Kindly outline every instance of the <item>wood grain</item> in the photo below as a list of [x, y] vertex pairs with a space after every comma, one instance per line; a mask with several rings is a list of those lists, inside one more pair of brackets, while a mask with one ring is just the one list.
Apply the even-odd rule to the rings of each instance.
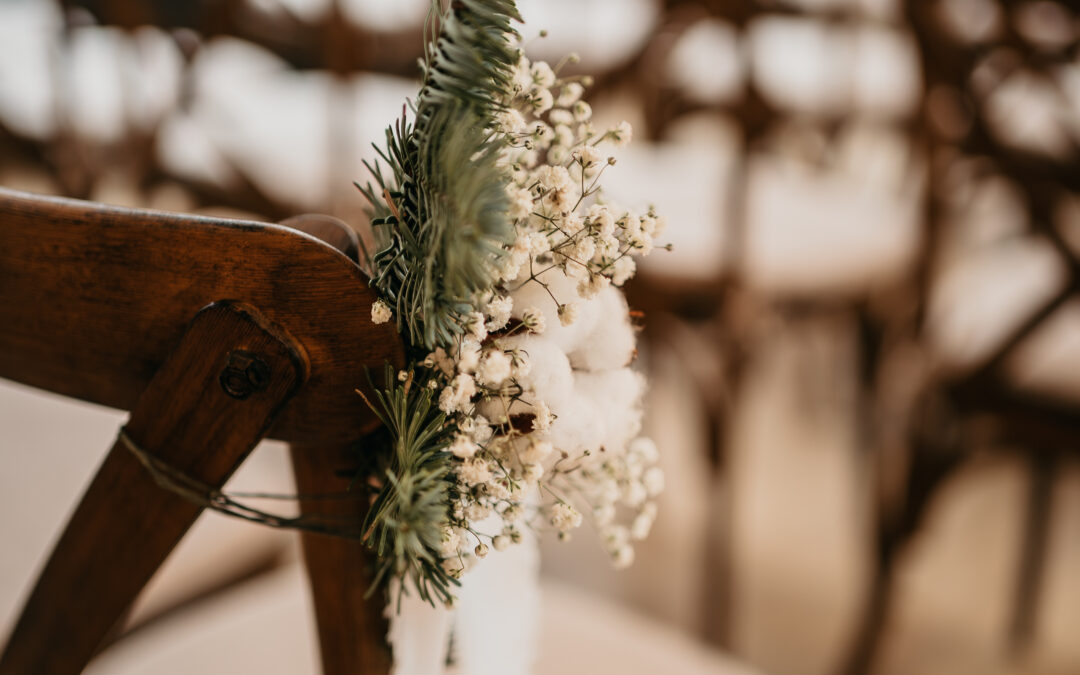
[[[118, 440], [106, 458], [51, 555], [0, 658], [0, 675], [66, 675], [79, 673], [151, 577], [202, 511], [201, 507], [157, 485], [138, 459]], [[264, 434], [276, 414], [305, 380], [307, 365], [297, 343], [268, 324], [255, 310], [241, 305], [223, 304], [210, 306], [195, 317], [176, 351], [166, 360], [135, 405], [126, 428], [129, 438], [150, 454], [206, 484], [221, 487]], [[259, 360], [258, 377], [237, 377], [237, 363], [249, 364]]]
[[[372, 553], [359, 541], [303, 532], [302, 541], [317, 622], [324, 675], [382, 675], [389, 673], [391, 661], [386, 639], [387, 622], [383, 614], [386, 602], [380, 592], [365, 600], [371, 577]], [[304, 494], [340, 493], [348, 489], [349, 479], [340, 477], [341, 471], [355, 466], [356, 460], [347, 445], [304, 446], [293, 444], [290, 448], [298, 492]], [[360, 524], [368, 503], [364, 500], [346, 501], [309, 500], [300, 502], [304, 514], [349, 518]]]
[[186, 324], [202, 307], [217, 300], [249, 302], [299, 341], [311, 365], [308, 383], [281, 413], [269, 436], [289, 441], [328, 442], [355, 440], [378, 424], [354, 390], [367, 382], [366, 367], [378, 374], [384, 362], [403, 363], [403, 346], [391, 324], [375, 325], [369, 319], [374, 298], [358, 266], [339, 251], [314, 237], [277, 225], [110, 207], [94, 203], [32, 195], [0, 188], [0, 376], [58, 393], [122, 409], [131, 409], [168, 353], [177, 345]]

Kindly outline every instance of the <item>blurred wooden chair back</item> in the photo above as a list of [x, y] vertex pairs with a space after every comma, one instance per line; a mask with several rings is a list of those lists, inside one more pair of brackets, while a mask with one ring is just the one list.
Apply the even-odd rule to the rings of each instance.
[[[368, 381], [366, 370], [403, 362], [403, 347], [391, 324], [373, 325], [369, 311], [374, 298], [355, 259], [355, 233], [329, 219], [307, 218], [293, 223], [310, 233], [285, 226], [126, 209], [0, 190], [0, 376], [64, 395], [131, 411], [130, 417], [61, 535], [0, 657], [0, 675], [79, 673], [125, 617], [134, 599], [202, 511], [201, 505], [160, 486], [147, 466], [157, 466], [218, 489], [264, 436], [289, 441], [299, 494], [346, 491], [349, 482], [339, 472], [351, 463], [348, 448], [378, 423], [354, 390]], [[356, 541], [305, 533], [303, 537], [326, 673], [376, 673], [388, 670], [381, 605], [364, 600], [367, 564], [362, 545]], [[304, 514], [360, 519], [364, 504], [359, 500], [303, 500]]]

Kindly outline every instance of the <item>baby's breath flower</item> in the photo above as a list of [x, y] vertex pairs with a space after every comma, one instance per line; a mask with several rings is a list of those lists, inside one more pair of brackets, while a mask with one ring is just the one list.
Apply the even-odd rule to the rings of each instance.
[[568, 148], [574, 145], [574, 135], [572, 130], [566, 124], [557, 124], [554, 131], [553, 143], [564, 148]]
[[496, 551], [504, 551], [512, 544], [510, 537], [506, 535], [501, 534], [494, 537], [492, 541], [492, 544]]
[[654, 217], [654, 226], [653, 237], [661, 237], [667, 229], [667, 218], [661, 215]]
[[623, 502], [629, 506], [634, 507], [640, 506], [645, 502], [649, 495], [648, 491], [642, 483], [638, 481], [630, 481], [623, 489]]
[[485, 505], [475, 502], [466, 507], [465, 512], [465, 516], [472, 521], [481, 521], [488, 517], [491, 513], [491, 508]]
[[451, 444], [449, 450], [455, 456], [462, 459], [469, 459], [473, 458], [479, 449], [479, 446], [475, 443], [473, 439], [465, 435], [457, 435]]
[[586, 122], [591, 118], [592, 114], [591, 106], [586, 101], [577, 101], [571, 108], [575, 120], [579, 122]]
[[457, 351], [457, 370], [461, 373], [471, 373], [475, 372], [479, 364], [480, 356], [480, 343], [470, 338], [464, 338]]
[[513, 304], [512, 299], [508, 296], [497, 296], [488, 303], [486, 313], [491, 317], [486, 323], [486, 327], [489, 331], [498, 330], [504, 327], [509, 320]]
[[535, 484], [544, 475], [544, 468], [539, 464], [528, 464], [523, 467], [522, 473], [524, 481], [529, 484]]
[[601, 482], [598, 486], [597, 493], [600, 500], [604, 503], [612, 504], [619, 500], [621, 495], [621, 491], [618, 485], [617, 481], [608, 479]]
[[601, 527], [609, 525], [614, 521], [616, 514], [615, 507], [611, 504], [605, 504], [594, 507], [593, 515], [596, 525]]
[[542, 432], [550, 429], [553, 420], [553, 416], [547, 403], [543, 401], [538, 401], [534, 406], [534, 411], [535, 417], [533, 421], [533, 430]]
[[636, 268], [636, 262], [629, 256], [625, 256], [618, 259], [614, 264], [613, 274], [611, 281], [617, 286], [621, 286], [634, 275]]
[[463, 562], [458, 556], [452, 557], [444, 558], [441, 564], [444, 570], [453, 578], [460, 579], [465, 570]]
[[538, 147], [546, 149], [556, 137], [556, 131], [550, 126], [543, 122], [536, 122], [533, 127], [531, 137]]
[[529, 60], [522, 54], [519, 59], [513, 70], [512, 77], [513, 85], [517, 91], [525, 91], [531, 88], [533, 84], [533, 79]]
[[528, 216], [533, 211], [533, 199], [529, 191], [514, 185], [507, 186], [507, 192], [510, 198], [510, 205], [508, 213], [509, 217], [514, 220], [519, 220]]
[[557, 125], [556, 130], [558, 134], [558, 126], [563, 126], [567, 127], [567, 132], [573, 137], [573, 133], [569, 128], [575, 121], [573, 114], [571, 111], [561, 107], [551, 110], [548, 115], [548, 118], [551, 123]]
[[665, 483], [665, 479], [663, 471], [658, 466], [653, 466], [646, 470], [642, 476], [642, 484], [650, 497], [655, 497], [664, 491]]
[[550, 250], [550, 243], [547, 237], [543, 233], [535, 232], [529, 235], [529, 249], [531, 254], [536, 255], [542, 254]]
[[590, 277], [588, 281], [584, 281], [578, 284], [577, 290], [579, 295], [586, 300], [596, 296], [610, 284], [610, 279], [600, 274], [595, 274]]
[[552, 508], [550, 518], [551, 524], [559, 530], [565, 532], [575, 529], [581, 525], [582, 521], [582, 516], [574, 507], [564, 502], [559, 501]]
[[393, 315], [390, 307], [381, 300], [376, 300], [371, 307], [371, 319], [374, 324], [382, 324], [391, 320]]
[[549, 88], [553, 86], [556, 81], [556, 77], [551, 67], [545, 62], [540, 61], [533, 63], [531, 71], [532, 80], [538, 87]]
[[584, 92], [584, 87], [579, 83], [575, 82], [571, 82], [564, 85], [561, 89], [557, 101], [557, 105], [564, 108], [572, 105], [580, 99]]
[[516, 349], [510, 353], [511, 365], [511, 378], [516, 379], [524, 377], [530, 374], [532, 370], [532, 364], [526, 352]]
[[475, 555], [479, 558], [483, 559], [488, 555], [489, 551], [489, 547], [482, 542], [477, 544], [474, 550]]
[[[491, 479], [491, 473], [486, 461], [479, 459], [473, 458], [463, 462], [459, 470], [459, 477], [463, 483], [471, 487], [481, 483], [485, 483]], [[470, 519], [476, 520], [477, 518], [470, 516]]]
[[498, 123], [503, 133], [510, 135], [519, 134], [524, 129], [526, 122], [523, 116], [518, 110], [512, 108], [508, 108], [497, 114]]
[[543, 88], [537, 88], [532, 91], [529, 102], [535, 115], [540, 115], [552, 108], [554, 102], [550, 90]]
[[444, 388], [440, 395], [439, 404], [440, 409], [447, 413], [452, 413], [458, 411], [465, 411], [476, 392], [475, 382], [472, 376], [464, 373], [456, 376], [449, 385]]
[[593, 146], [583, 146], [574, 150], [573, 157], [583, 167], [587, 168], [599, 163], [602, 158], [598, 150]]
[[535, 334], [542, 334], [546, 326], [546, 322], [544, 314], [539, 310], [531, 306], [522, 313], [522, 323], [529, 331]]
[[477, 375], [482, 384], [491, 387], [496, 387], [510, 377], [511, 371], [511, 361], [501, 349], [492, 349], [487, 351], [478, 368]]
[[615, 550], [612, 556], [612, 563], [615, 569], [620, 570], [628, 568], [633, 564], [635, 556], [634, 549], [629, 545], [624, 545]]
[[629, 242], [632, 247], [640, 251], [642, 256], [647, 256], [653, 249], [653, 238], [643, 230], [639, 229], [629, 236]]
[[513, 523], [521, 519], [523, 512], [521, 507], [517, 505], [511, 505], [504, 509], [500, 514], [504, 522], [509, 523]]
[[574, 323], [578, 316], [579, 312], [579, 306], [576, 302], [572, 302], [559, 305], [557, 312], [560, 322], [564, 326], [568, 326]]
[[520, 458], [522, 462], [529, 463], [537, 463], [541, 462], [553, 452], [553, 448], [550, 442], [533, 439], [524, 450], [520, 451]]
[[488, 332], [485, 325], [486, 321], [484, 315], [480, 312], [473, 312], [469, 317], [467, 326], [471, 336], [478, 342], [482, 342], [486, 339]]
[[636, 541], [641, 541], [648, 537], [655, 519], [644, 513], [639, 513], [633, 521], [630, 530], [632, 539]]
[[461, 540], [455, 528], [443, 528], [441, 542], [440, 552], [444, 557], [449, 556], [456, 555], [461, 544]]
[[475, 442], [482, 444], [488, 442], [493, 435], [493, 431], [487, 419], [482, 415], [477, 415], [466, 420], [471, 423], [466, 431], [463, 424], [462, 430], [470, 434]]
[[592, 227], [602, 236], [609, 236], [613, 234], [615, 230], [615, 218], [607, 206], [600, 204], [594, 204], [587, 210], [587, 219]]
[[629, 144], [632, 138], [632, 128], [628, 121], [622, 121], [615, 127], [608, 132], [608, 136], [612, 139], [615, 145], [620, 147]]
[[659, 461], [659, 452], [655, 443], [651, 438], [641, 436], [636, 438], [629, 443], [627, 450], [630, 456], [636, 458], [640, 461], [646, 464], [654, 464]]

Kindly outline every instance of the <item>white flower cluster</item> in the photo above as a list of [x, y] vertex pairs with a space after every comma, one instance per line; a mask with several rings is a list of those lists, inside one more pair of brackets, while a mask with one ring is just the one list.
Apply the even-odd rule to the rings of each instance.
[[[560, 80], [547, 63], [532, 63], [522, 54], [514, 73], [515, 94], [499, 117], [499, 130], [509, 141], [510, 147], [501, 159], [513, 178], [508, 190], [511, 203], [511, 217], [517, 221], [517, 238], [500, 276], [507, 283], [536, 280], [538, 269], [556, 266], [577, 282], [576, 295], [589, 300], [610, 284], [620, 286], [635, 274], [634, 254], [649, 255], [667, 222], [651, 208], [644, 216], [606, 203], [600, 191], [599, 178], [616, 159], [604, 152], [607, 148], [627, 145], [633, 134], [627, 121], [600, 132], [593, 127], [591, 106], [581, 98], [585, 87], [577, 80]], [[565, 326], [574, 322], [577, 310], [573, 300], [559, 304], [558, 318]]]
[[458, 575], [477, 559], [522, 540], [522, 527], [554, 530], [562, 540], [589, 518], [616, 567], [623, 568], [634, 561], [633, 542], [646, 537], [657, 514], [654, 499], [664, 487], [655, 444], [639, 436], [644, 379], [629, 367], [635, 352], [635, 337], [626, 302], [618, 288], [635, 274], [634, 255], [649, 255], [666, 222], [651, 209], [643, 215], [608, 204], [599, 190], [599, 177], [615, 160], [604, 151], [630, 142], [629, 123], [597, 133], [579, 80], [563, 79], [545, 62], [530, 63], [523, 55], [515, 68], [515, 89], [495, 129], [509, 141], [501, 161], [512, 179], [508, 189], [516, 237], [505, 258], [497, 290], [478, 300], [477, 310], [455, 346], [434, 351], [420, 365], [433, 373], [428, 385], [438, 388], [438, 404], [457, 427], [448, 451], [455, 457], [457, 489], [450, 522], [443, 535], [443, 565]]

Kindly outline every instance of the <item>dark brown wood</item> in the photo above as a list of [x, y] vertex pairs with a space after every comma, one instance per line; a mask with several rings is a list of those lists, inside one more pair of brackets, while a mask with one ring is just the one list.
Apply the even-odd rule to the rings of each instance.
[[[1, 675], [60, 675], [80, 672], [102, 641], [201, 512], [203, 508], [158, 486], [137, 458], [118, 440], [111, 450], [69, 522], [26, 605], [0, 662]], [[277, 412], [302, 383], [308, 369], [297, 344], [265, 321], [256, 311], [243, 305], [221, 304], [206, 308], [195, 317], [177, 349], [167, 359], [136, 404], [126, 427], [128, 436], [148, 453], [208, 485], [221, 486], [262, 437]]]
[[321, 214], [304, 214], [281, 221], [281, 225], [306, 233], [328, 244], [345, 255], [354, 262], [359, 262], [360, 248], [359, 238], [356, 232], [338, 218]]
[[202, 307], [219, 300], [240, 300], [258, 307], [269, 319], [297, 338], [310, 363], [310, 381], [280, 415], [269, 435], [289, 441], [331, 442], [355, 439], [378, 424], [354, 390], [367, 381], [366, 368], [403, 360], [403, 346], [391, 324], [374, 325], [369, 316], [374, 299], [357, 264], [328, 244], [292, 229], [276, 225], [109, 207], [92, 203], [30, 195], [0, 188], [0, 376], [69, 396], [130, 410], [170, 350], [176, 345], [188, 320]]
[[[390, 653], [386, 642], [387, 624], [384, 616], [385, 600], [380, 592], [365, 600], [371, 577], [372, 555], [360, 541], [309, 533], [302, 533], [305, 562], [309, 577], [318, 628], [324, 675], [378, 675], [389, 672], [391, 663]], [[294, 444], [290, 449], [298, 493], [303, 494], [341, 493], [349, 487], [349, 479], [339, 474], [356, 466], [356, 456], [347, 445], [302, 446]], [[304, 514], [348, 518], [360, 523], [367, 505], [366, 500], [305, 500], [300, 503]]]

